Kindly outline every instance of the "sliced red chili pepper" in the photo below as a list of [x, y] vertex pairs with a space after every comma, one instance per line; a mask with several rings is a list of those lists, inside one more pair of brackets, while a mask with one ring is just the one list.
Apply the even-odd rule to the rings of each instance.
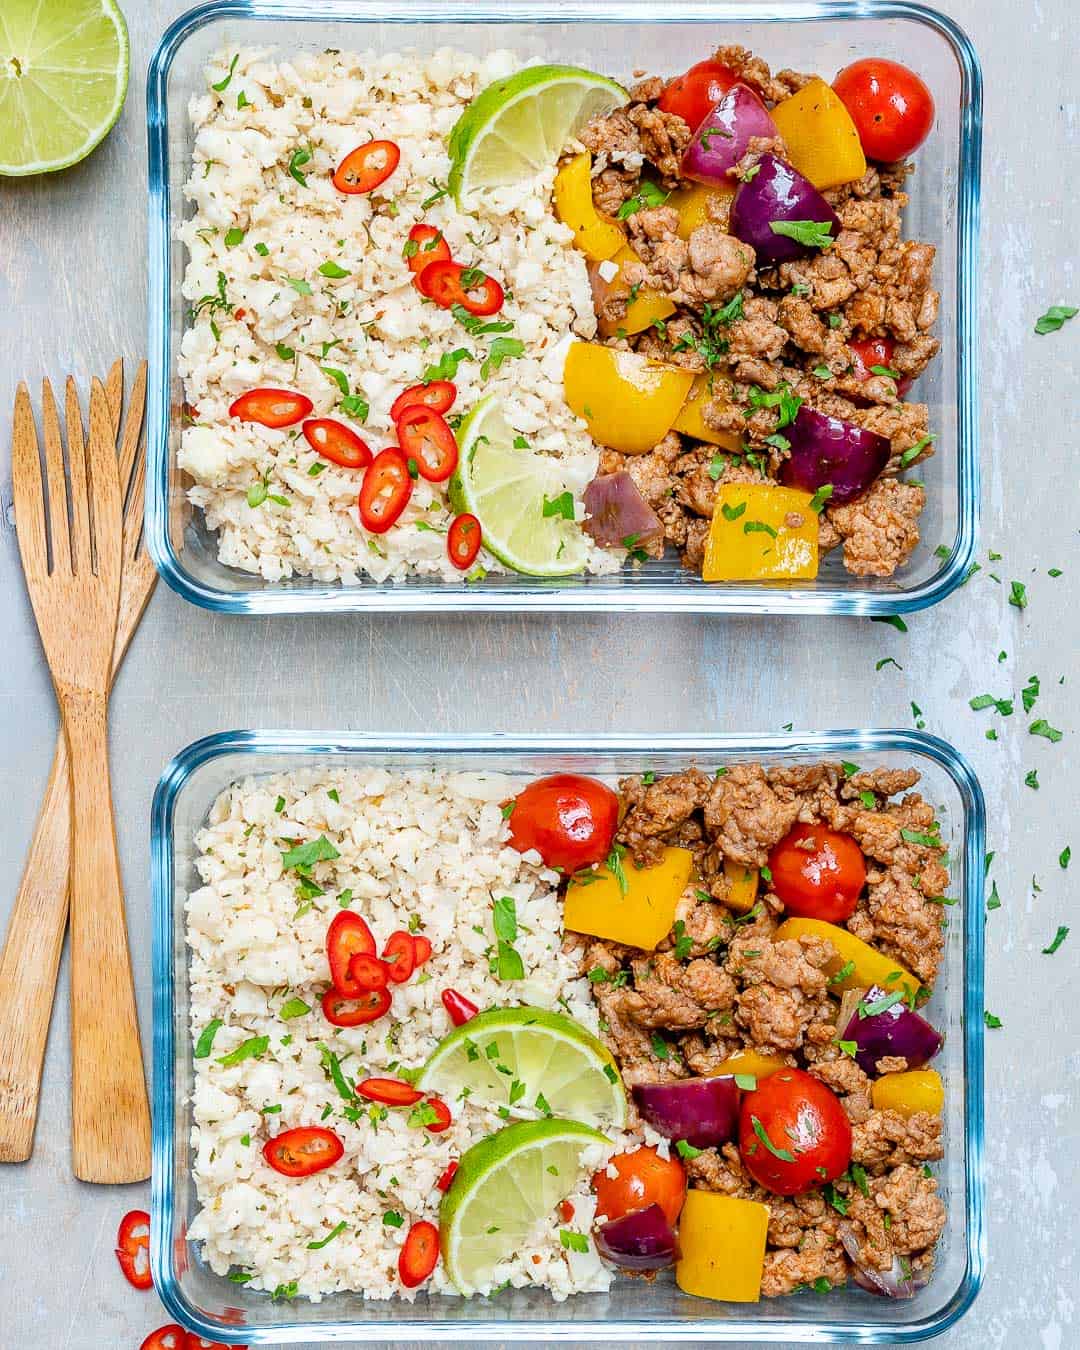
[[366, 471], [359, 495], [358, 503], [361, 522], [369, 532], [377, 534], [385, 533], [400, 517], [411, 495], [413, 482], [405, 456], [398, 447], [388, 447], [380, 452]]
[[263, 387], [248, 391], [240, 396], [230, 405], [229, 414], [243, 421], [255, 422], [269, 428], [280, 429], [293, 425], [309, 415], [313, 409], [313, 403], [308, 397], [294, 391]]
[[335, 990], [344, 997], [355, 997], [365, 992], [364, 988], [350, 980], [349, 967], [352, 959], [356, 954], [376, 955], [376, 943], [369, 927], [361, 916], [352, 911], [346, 910], [336, 915], [328, 930], [326, 944], [332, 982]]
[[124, 1216], [119, 1225], [115, 1253], [125, 1278], [135, 1289], [146, 1290], [153, 1286], [149, 1263], [150, 1217], [146, 1211], [134, 1210]]
[[415, 1288], [426, 1280], [434, 1270], [439, 1258], [439, 1231], [430, 1221], [421, 1220], [412, 1225], [399, 1255], [398, 1267], [401, 1280], [405, 1288]]
[[446, 380], [435, 380], [425, 384], [421, 383], [410, 387], [397, 397], [391, 408], [391, 418], [396, 422], [407, 408], [416, 405], [423, 405], [442, 415], [449, 411], [457, 397], [457, 389], [453, 382]]
[[442, 991], [441, 1000], [446, 1011], [455, 1026], [460, 1026], [477, 1015], [479, 1011], [478, 1006], [454, 989], [449, 988]]
[[334, 989], [328, 990], [322, 997], [323, 1014], [332, 1025], [348, 1028], [375, 1022], [390, 1009], [392, 1002], [391, 992], [386, 988], [362, 992], [354, 997], [343, 995]]
[[305, 1177], [326, 1169], [338, 1161], [344, 1154], [343, 1142], [334, 1131], [321, 1127], [298, 1127], [284, 1131], [266, 1142], [262, 1151], [266, 1161], [276, 1172], [289, 1177]]
[[406, 245], [405, 256], [410, 271], [415, 275], [420, 274], [431, 262], [451, 260], [451, 251], [440, 230], [430, 224], [418, 223], [410, 229], [408, 239], [410, 244], [414, 243], [418, 246], [415, 251]]
[[449, 478], [457, 465], [459, 451], [453, 432], [443, 417], [432, 409], [421, 404], [415, 404], [405, 408], [395, 423], [401, 450], [406, 456], [415, 460], [419, 472], [427, 481], [442, 482]]
[[367, 953], [358, 953], [350, 959], [348, 969], [348, 980], [350, 987], [360, 993], [387, 988], [390, 976], [390, 969], [385, 961]]
[[429, 1097], [424, 1100], [424, 1105], [432, 1109], [436, 1115], [436, 1119], [430, 1122], [425, 1123], [424, 1127], [432, 1133], [440, 1133], [446, 1130], [452, 1123], [452, 1115], [445, 1102], [438, 1097]]
[[424, 294], [442, 308], [448, 309], [459, 304], [474, 316], [483, 317], [495, 314], [504, 304], [504, 291], [499, 283], [478, 268], [468, 268], [454, 261], [436, 261], [423, 269], [416, 284]]
[[185, 1348], [185, 1350], [229, 1350], [231, 1349], [222, 1343], [208, 1341], [189, 1332]]
[[233, 312], [233, 317], [238, 320], [242, 320], [246, 313], [245, 307], [237, 307]]
[[188, 1343], [188, 1334], [185, 1329], [177, 1324], [167, 1324], [150, 1333], [141, 1344], [140, 1350], [186, 1350]]
[[366, 443], [353, 431], [342, 423], [330, 418], [305, 420], [302, 431], [310, 446], [325, 459], [342, 466], [352, 468], [365, 468], [372, 463], [373, 455]]
[[558, 1207], [561, 1220], [565, 1223], [571, 1222], [574, 1217], [575, 1211], [575, 1207], [569, 1199], [565, 1199], [560, 1202]]
[[382, 956], [388, 967], [390, 980], [396, 983], [403, 983], [411, 976], [415, 967], [415, 950], [413, 936], [403, 930], [398, 930], [391, 934], [384, 947]]
[[452, 564], [460, 570], [470, 569], [477, 556], [482, 542], [482, 532], [480, 523], [476, 516], [469, 513], [463, 513], [452, 521], [447, 534], [447, 553]]
[[451, 1185], [460, 1165], [458, 1160], [451, 1160], [447, 1167], [436, 1183], [437, 1189], [445, 1193]]
[[408, 1083], [400, 1080], [389, 1078], [371, 1077], [357, 1085], [356, 1091], [366, 1099], [392, 1106], [404, 1107], [413, 1105], [422, 1098], [423, 1094]]
[[424, 964], [432, 955], [432, 945], [429, 939], [423, 935], [413, 935], [414, 959], [414, 967], [418, 967]]
[[397, 167], [400, 160], [400, 150], [396, 143], [390, 140], [373, 140], [355, 148], [344, 157], [332, 176], [332, 182], [335, 188], [343, 193], [351, 195], [371, 192], [387, 180]]

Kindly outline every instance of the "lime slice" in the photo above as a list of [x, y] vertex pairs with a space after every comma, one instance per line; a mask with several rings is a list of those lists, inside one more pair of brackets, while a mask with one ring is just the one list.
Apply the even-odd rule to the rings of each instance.
[[605, 114], [629, 101], [627, 92], [614, 81], [590, 71], [572, 66], [542, 65], [525, 69], [490, 85], [472, 100], [451, 131], [448, 142], [451, 164], [448, 186], [458, 204], [475, 190], [516, 184], [555, 164], [568, 142], [595, 116]]
[[423, 1067], [416, 1086], [456, 1101], [465, 1089], [470, 1101], [493, 1108], [507, 1108], [514, 1114], [542, 1112], [595, 1124], [607, 1124], [621, 1129], [626, 1119], [626, 1095], [614, 1061], [604, 1045], [576, 1021], [559, 1013], [529, 1006], [492, 1009], [481, 1013], [446, 1036]]
[[576, 1121], [553, 1119], [517, 1122], [481, 1140], [465, 1152], [451, 1186], [441, 1201], [439, 1225], [441, 1249], [447, 1275], [462, 1294], [469, 1295], [488, 1289], [497, 1263], [511, 1256], [524, 1245], [537, 1222], [545, 1217], [574, 1188], [584, 1170], [581, 1155], [592, 1145], [609, 1143], [603, 1134]]
[[62, 169], [81, 160], [99, 144], [118, 119], [127, 90], [129, 54], [127, 29], [122, 15], [113, 0], [4, 0], [0, 7], [0, 175], [19, 176]]
[[457, 431], [461, 457], [448, 489], [454, 510], [472, 512], [481, 522], [484, 546], [509, 568], [529, 576], [564, 576], [583, 570], [587, 555], [586, 539], [578, 525], [555, 509], [553, 514], [544, 515], [545, 502], [550, 512], [566, 491], [556, 459], [514, 446], [515, 432], [506, 421], [498, 396], [490, 395], [474, 408]]

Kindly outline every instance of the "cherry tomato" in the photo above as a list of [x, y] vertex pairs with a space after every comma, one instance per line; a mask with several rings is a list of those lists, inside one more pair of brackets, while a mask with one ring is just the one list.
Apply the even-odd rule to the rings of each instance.
[[424, 964], [432, 955], [432, 945], [429, 939], [422, 934], [413, 936], [414, 958], [414, 967], [418, 967]]
[[460, 1026], [477, 1015], [479, 1008], [470, 1000], [452, 988], [442, 990], [441, 1001], [451, 1020], [455, 1026]]
[[500, 284], [478, 268], [467, 268], [460, 263], [444, 260], [428, 264], [419, 275], [417, 284], [422, 293], [445, 310], [459, 304], [474, 316], [483, 317], [495, 314], [504, 304], [504, 291]]
[[333, 1131], [322, 1127], [298, 1127], [284, 1131], [266, 1142], [262, 1151], [266, 1161], [276, 1172], [289, 1177], [305, 1177], [324, 1170], [337, 1162], [344, 1154], [344, 1144]]
[[546, 865], [570, 873], [590, 864], [602, 862], [610, 853], [618, 818], [618, 798], [612, 790], [598, 780], [573, 774], [559, 774], [531, 782], [516, 798], [509, 819], [511, 842], [521, 853], [535, 848]]
[[269, 428], [278, 429], [289, 427], [307, 417], [313, 410], [312, 401], [305, 396], [293, 391], [265, 387], [250, 390], [240, 396], [230, 405], [229, 414], [243, 421], [255, 422]]
[[[891, 338], [877, 338], [853, 340], [848, 343], [853, 355], [853, 377], [861, 382], [872, 378], [874, 374], [871, 368], [877, 366], [891, 370], [895, 344]], [[910, 378], [897, 379], [897, 392], [900, 397], [905, 396], [914, 381]]]
[[406, 408], [416, 405], [423, 405], [442, 415], [449, 411], [455, 401], [457, 393], [455, 384], [447, 380], [435, 380], [427, 384], [418, 384], [410, 387], [397, 397], [390, 410], [391, 419], [397, 422]]
[[396, 1107], [413, 1106], [424, 1095], [406, 1082], [390, 1078], [373, 1077], [365, 1080], [358, 1084], [356, 1090], [359, 1094], [369, 1100]]
[[434, 1270], [439, 1258], [439, 1231], [432, 1222], [421, 1220], [411, 1226], [399, 1255], [398, 1268], [401, 1281], [406, 1288], [415, 1288], [424, 1282]]
[[340, 192], [351, 195], [371, 192], [387, 180], [397, 167], [400, 160], [400, 150], [395, 142], [388, 140], [373, 140], [354, 149], [345, 156], [332, 176], [333, 184]]
[[352, 468], [365, 468], [371, 464], [373, 458], [371, 450], [357, 434], [342, 423], [330, 418], [305, 420], [302, 429], [303, 433], [310, 446], [324, 458], [341, 466]]
[[436, 1119], [424, 1124], [424, 1128], [433, 1133], [443, 1133], [452, 1123], [452, 1115], [445, 1102], [437, 1097], [429, 1097], [424, 1100], [424, 1105], [434, 1111]]
[[452, 521], [447, 534], [447, 553], [452, 564], [460, 570], [465, 571], [471, 567], [476, 558], [482, 543], [482, 530], [477, 516], [464, 512]]
[[558, 1208], [560, 1219], [565, 1223], [569, 1223], [573, 1220], [575, 1212], [575, 1207], [569, 1199], [565, 1199], [559, 1202]]
[[348, 969], [348, 982], [350, 986], [350, 997], [354, 992], [359, 995], [375, 990], [387, 989], [390, 977], [390, 970], [386, 962], [367, 953], [358, 953], [350, 958]]
[[185, 1329], [176, 1324], [168, 1324], [157, 1329], [149, 1334], [141, 1344], [140, 1350], [186, 1350], [189, 1343], [189, 1335]]
[[363, 525], [371, 533], [380, 534], [388, 531], [401, 515], [411, 496], [413, 480], [410, 476], [406, 459], [398, 447], [388, 447], [380, 452], [366, 471], [358, 499], [359, 513]]
[[150, 1289], [153, 1285], [149, 1262], [150, 1216], [146, 1211], [134, 1210], [124, 1216], [119, 1225], [115, 1253], [124, 1276], [133, 1287], [140, 1290]]
[[451, 1160], [442, 1174], [436, 1182], [437, 1189], [444, 1193], [448, 1190], [458, 1170], [460, 1165], [458, 1160]]
[[453, 432], [442, 416], [431, 408], [420, 404], [412, 404], [403, 410], [396, 422], [396, 426], [401, 452], [415, 461], [419, 474], [430, 482], [442, 482], [450, 477], [457, 465], [459, 451]]
[[662, 111], [679, 115], [694, 131], [737, 80], [737, 74], [719, 62], [710, 59], [695, 64], [685, 74], [668, 83], [658, 102], [658, 106]]
[[354, 997], [340, 994], [337, 990], [332, 989], [323, 994], [322, 1009], [325, 1017], [333, 1025], [345, 1028], [368, 1024], [377, 1020], [391, 1009], [392, 997], [389, 989], [373, 990], [363, 992]]
[[406, 261], [410, 271], [417, 277], [431, 262], [451, 260], [451, 251], [440, 230], [430, 224], [420, 223], [413, 226], [409, 231], [408, 240], [417, 245], [416, 251], [406, 247]]
[[383, 949], [382, 957], [387, 966], [389, 978], [393, 983], [405, 983], [413, 973], [416, 961], [414, 940], [410, 934], [403, 930], [398, 930], [390, 935]]
[[607, 1169], [602, 1169], [593, 1176], [592, 1185], [597, 1197], [597, 1212], [612, 1220], [655, 1203], [661, 1207], [669, 1224], [675, 1225], [684, 1203], [687, 1185], [684, 1168], [677, 1158], [662, 1159], [653, 1147], [643, 1146], [634, 1150], [613, 1156], [608, 1165], [618, 1171], [614, 1178], [607, 1175]]
[[357, 996], [364, 992], [363, 987], [352, 982], [349, 977], [349, 967], [352, 959], [356, 954], [376, 955], [376, 945], [371, 930], [363, 918], [354, 912], [346, 910], [335, 916], [328, 930], [326, 943], [332, 983], [337, 992], [347, 997]]
[[857, 61], [841, 70], [834, 80], [833, 88], [853, 119], [865, 154], [870, 159], [889, 163], [908, 157], [926, 140], [934, 122], [935, 106], [930, 90], [920, 77], [902, 64], [882, 58], [868, 58]]
[[790, 914], [837, 923], [845, 921], [854, 911], [866, 881], [865, 859], [858, 845], [849, 835], [830, 830], [820, 825], [796, 824], [770, 852], [769, 865], [772, 875], [771, 887]]
[[756, 1182], [779, 1195], [796, 1195], [835, 1179], [847, 1169], [851, 1158], [853, 1130], [838, 1098], [824, 1083], [799, 1069], [783, 1069], [771, 1075], [743, 1097], [740, 1110], [739, 1147], [742, 1163]]

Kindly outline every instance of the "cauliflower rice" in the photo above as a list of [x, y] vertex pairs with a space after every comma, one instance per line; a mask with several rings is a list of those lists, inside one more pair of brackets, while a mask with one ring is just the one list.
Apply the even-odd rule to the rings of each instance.
[[[597, 1016], [586, 982], [563, 951], [558, 874], [510, 847], [500, 804], [514, 791], [509, 779], [497, 774], [416, 772], [343, 769], [301, 771], [234, 784], [217, 799], [197, 840], [202, 885], [187, 898], [191, 1031], [195, 1044], [213, 1019], [221, 1020], [210, 1051], [195, 1060], [192, 1143], [199, 1212], [188, 1232], [215, 1273], [248, 1279], [249, 1288], [315, 1299], [335, 1291], [358, 1291], [368, 1298], [415, 1297], [399, 1283], [396, 1260], [411, 1223], [422, 1218], [438, 1223], [438, 1179], [450, 1161], [506, 1122], [472, 1101], [450, 1102], [454, 1123], [441, 1135], [408, 1124], [409, 1113], [342, 1099], [329, 1073], [326, 1049], [336, 1054], [349, 1081], [420, 1066], [451, 1027], [439, 994], [451, 986], [481, 1007], [525, 1003], [563, 1011], [596, 1033]], [[394, 987], [392, 1012], [371, 1025], [342, 1030], [326, 1022], [319, 1005], [330, 978], [325, 943], [329, 923], [346, 906], [365, 916], [380, 946], [399, 927], [424, 932], [434, 951], [418, 975]], [[590, 1150], [585, 1177], [571, 1194], [575, 1214], [569, 1224], [552, 1215], [525, 1249], [496, 1269], [492, 1285], [541, 1286], [559, 1301], [574, 1292], [607, 1290], [612, 1278], [590, 1242], [585, 1253], [565, 1249], [560, 1228], [588, 1235], [596, 1207], [587, 1176], [631, 1136], [608, 1130], [614, 1148]], [[329, 1169], [303, 1179], [285, 1179], [264, 1162], [262, 1145], [282, 1130], [325, 1122], [344, 1141], [345, 1157]], [[525, 980], [504, 983], [490, 972], [493, 899], [505, 895], [515, 899]], [[283, 871], [282, 851], [324, 834], [341, 856], [314, 865], [313, 878], [322, 894], [298, 901], [296, 872]], [[269, 1037], [266, 1051], [226, 1068], [218, 1060], [253, 1037]], [[425, 1289], [454, 1294], [440, 1264]], [[281, 1009], [297, 998], [310, 1010], [282, 1020]], [[311, 1249], [341, 1223], [347, 1227], [321, 1249]]]
[[[597, 471], [598, 453], [583, 424], [564, 404], [561, 371], [572, 336], [592, 337], [596, 324], [584, 257], [549, 207], [556, 164], [529, 183], [491, 193], [474, 214], [463, 214], [444, 191], [450, 165], [444, 139], [476, 92], [520, 65], [508, 51], [480, 58], [445, 48], [430, 56], [328, 52], [275, 61], [261, 51], [219, 54], [206, 72], [208, 89], [189, 106], [195, 135], [192, 172], [184, 191], [194, 211], [179, 233], [190, 254], [182, 287], [193, 314], [178, 357], [190, 422], [183, 430], [177, 462], [195, 480], [188, 496], [216, 532], [220, 561], [275, 582], [299, 574], [321, 581], [400, 580], [413, 573], [461, 581], [447, 557], [444, 533], [451, 519], [444, 485], [418, 480], [402, 518], [386, 535], [370, 535], [359, 522], [357, 472], [322, 461], [295, 428], [280, 431], [228, 417], [237, 395], [260, 386], [285, 387], [310, 396], [316, 417], [333, 415], [359, 427], [374, 453], [394, 440], [389, 410], [396, 396], [449, 354], [466, 352], [455, 369], [459, 414], [491, 392], [503, 399], [508, 420], [533, 449], [556, 456], [582, 519], [581, 493]], [[421, 301], [402, 251], [411, 227], [421, 220], [440, 228], [456, 260], [488, 270], [507, 289], [501, 313], [525, 351], [499, 360], [498, 337], [472, 335], [447, 311]], [[342, 195], [330, 181], [344, 154], [371, 138], [396, 141], [401, 163], [383, 187], [368, 195]], [[617, 570], [622, 555], [587, 542], [589, 571]], [[479, 567], [504, 570], [485, 550]]]

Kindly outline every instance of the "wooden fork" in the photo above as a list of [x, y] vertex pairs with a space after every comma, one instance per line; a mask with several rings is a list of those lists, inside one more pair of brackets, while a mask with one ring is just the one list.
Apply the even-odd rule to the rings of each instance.
[[66, 402], [70, 515], [59, 421], [50, 385], [42, 385], [47, 504], [28, 393], [21, 384], [16, 401], [12, 462], [17, 534], [31, 598], [60, 706], [70, 766], [71, 811], [70, 886], [72, 1025], [72, 1145], [74, 1174], [86, 1181], [123, 1182], [144, 1179], [150, 1171], [149, 1119], [113, 820], [107, 749], [107, 706], [117, 640], [123, 554], [122, 507], [112, 411], [101, 383], [92, 385], [89, 440], [85, 444], [76, 391], [69, 380]]

